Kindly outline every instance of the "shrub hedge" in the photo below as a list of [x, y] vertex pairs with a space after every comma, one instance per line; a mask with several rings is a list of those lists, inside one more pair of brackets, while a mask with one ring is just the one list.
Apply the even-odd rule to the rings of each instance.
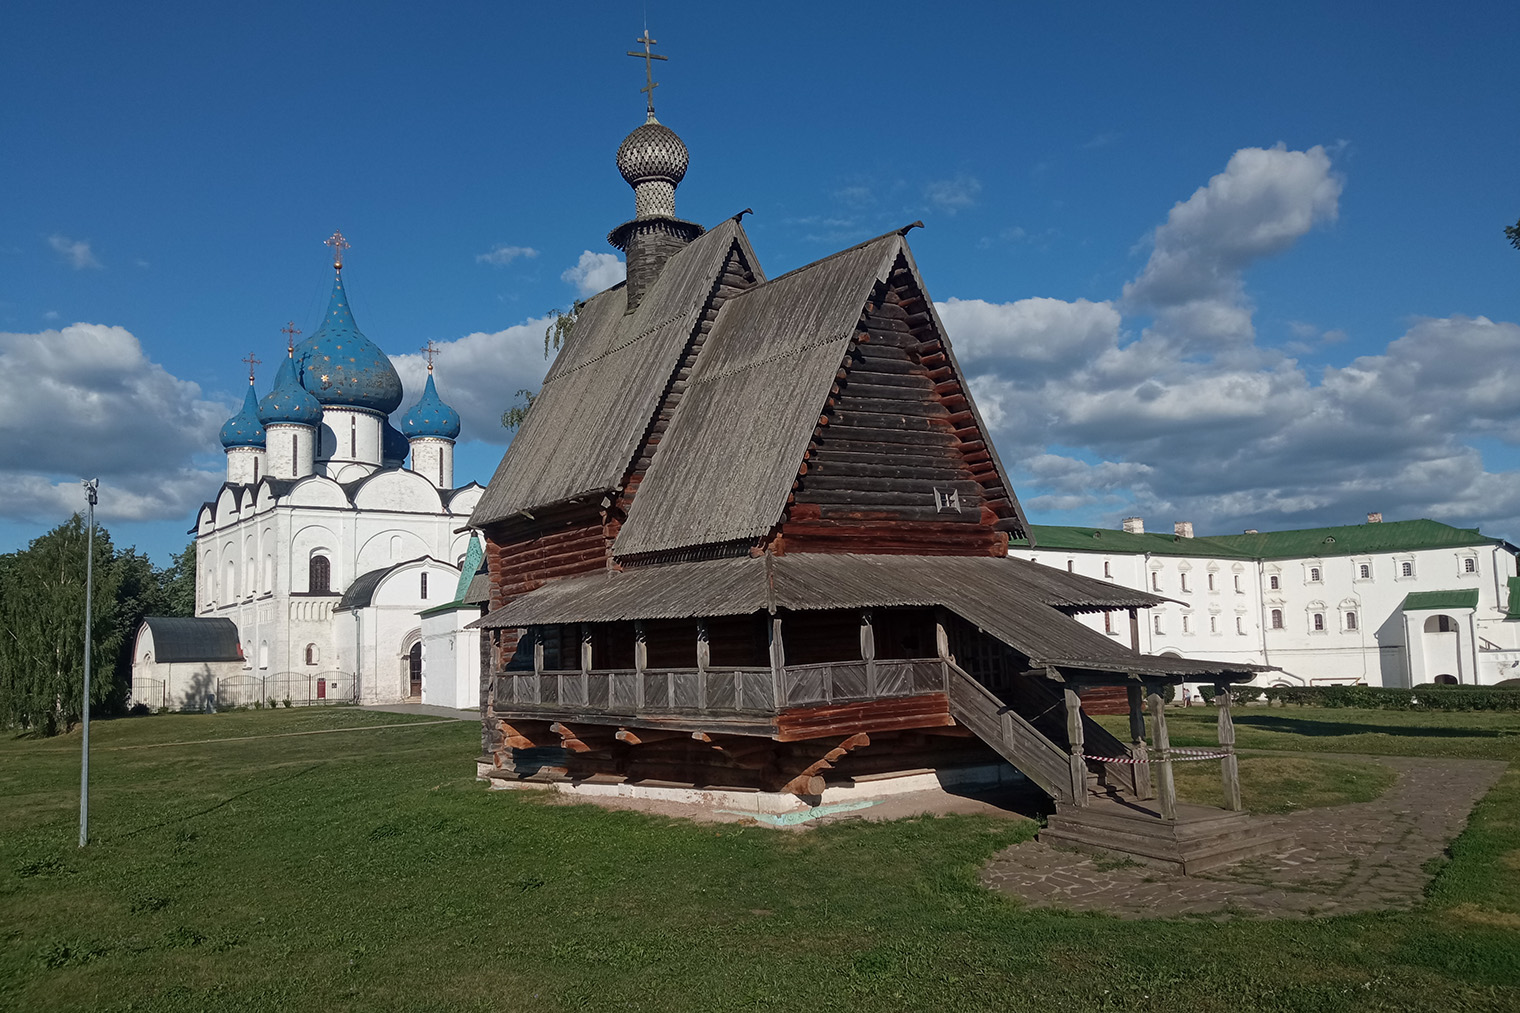
[[[1269, 703], [1336, 708], [1429, 711], [1520, 711], [1520, 690], [1507, 687], [1480, 687], [1425, 684], [1409, 690], [1355, 685], [1300, 687], [1238, 688], [1236, 700], [1243, 703], [1263, 698]], [[1215, 692], [1213, 686], [1202, 686], [1201, 691], [1205, 701], [1212, 702]]]

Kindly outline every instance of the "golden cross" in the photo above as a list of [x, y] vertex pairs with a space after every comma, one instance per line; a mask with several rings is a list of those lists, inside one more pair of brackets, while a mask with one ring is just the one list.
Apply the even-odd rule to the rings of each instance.
[[433, 370], [433, 364], [435, 357], [441, 353], [441, 348], [437, 346], [433, 340], [429, 339], [425, 345], [420, 349], [427, 361], [427, 367], [430, 374]]
[[352, 247], [339, 230], [323, 243], [334, 248], [334, 268], [340, 271], [342, 266], [343, 251]]
[[294, 327], [294, 321], [289, 321], [285, 327], [281, 328], [281, 332], [286, 334], [288, 339], [288, 355], [293, 357], [294, 337], [302, 333], [300, 329]]
[[249, 381], [251, 386], [254, 382], [255, 376], [254, 371], [254, 367], [263, 361], [256, 358], [253, 352], [250, 352], [248, 356], [240, 360], [249, 366]]
[[646, 27], [642, 36], [634, 41], [644, 44], [644, 52], [629, 51], [626, 55], [642, 59], [646, 62], [646, 86], [640, 90], [646, 94], [648, 113], [652, 116], [654, 112], [653, 101], [653, 89], [659, 85], [652, 78], [652, 61], [656, 60], [665, 61], [669, 58], [665, 56], [654, 54], [649, 48], [658, 42], [650, 38]]

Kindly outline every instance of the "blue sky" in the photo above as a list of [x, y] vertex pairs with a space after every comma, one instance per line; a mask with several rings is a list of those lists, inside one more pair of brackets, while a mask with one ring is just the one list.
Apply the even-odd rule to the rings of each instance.
[[[656, 110], [692, 152], [678, 213], [708, 225], [739, 210], [771, 276], [919, 218], [911, 243], [1033, 521], [1108, 524], [1136, 512], [1160, 529], [1189, 518], [1205, 533], [1424, 515], [1520, 537], [1520, 256], [1501, 234], [1520, 214], [1512, 41], [1520, 35], [1516, 4], [1276, 4], [1253, 11], [1212, 4], [721, 5], [649, 2], [649, 29], [670, 61], [657, 66]], [[439, 341], [438, 389], [466, 418], [458, 475], [486, 480], [508, 436], [493, 419], [542, 373], [541, 317], [617, 274], [604, 235], [632, 214], [631, 193], [612, 165], [617, 142], [643, 120], [642, 64], [623, 55], [643, 28], [647, 5], [398, 4], [110, 5], [16, 1], [0, 19], [0, 411], [0, 552], [19, 547], [83, 503], [71, 481], [101, 475], [101, 517], [116, 537], [165, 561], [221, 478], [216, 429], [241, 397], [247, 352], [261, 357], [260, 392], [272, 379], [287, 319], [309, 332], [326, 302], [328, 233], [341, 228], [353, 243], [344, 272], [359, 327], [398, 361], [415, 401], [420, 344]]]

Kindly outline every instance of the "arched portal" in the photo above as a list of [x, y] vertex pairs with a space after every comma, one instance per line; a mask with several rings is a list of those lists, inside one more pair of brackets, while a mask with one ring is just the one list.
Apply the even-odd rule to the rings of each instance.
[[422, 692], [422, 643], [418, 641], [412, 645], [408, 653], [409, 689], [409, 698], [420, 699]]

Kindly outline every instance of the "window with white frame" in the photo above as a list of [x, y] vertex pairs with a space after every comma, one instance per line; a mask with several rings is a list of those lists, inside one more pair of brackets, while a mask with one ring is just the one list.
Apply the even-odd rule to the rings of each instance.
[[1410, 578], [1414, 577], [1414, 564], [1412, 560], [1404, 560], [1399, 562], [1399, 572], [1401, 578]]
[[1181, 632], [1185, 634], [1191, 633], [1191, 617], [1184, 613], [1181, 617]]
[[1323, 612], [1315, 612], [1311, 614], [1311, 629], [1315, 632], [1324, 632], [1325, 628], [1325, 620]]
[[1244, 593], [1241, 581], [1241, 577], [1238, 573], [1233, 576], [1233, 586], [1235, 593], [1239, 594]]
[[1371, 579], [1371, 565], [1367, 563], [1358, 564], [1358, 579], [1363, 580]]
[[1153, 590], [1157, 591], [1161, 590], [1159, 575], [1159, 570], [1151, 570], [1151, 585]]
[[1348, 610], [1344, 613], [1345, 629], [1349, 632], [1353, 632], [1358, 630], [1358, 617], [1357, 612]]
[[1105, 560], [1103, 564], [1103, 574], [1105, 578], [1112, 578], [1111, 562], [1109, 560]]
[[1212, 592], [1216, 590], [1215, 574], [1212, 571], [1207, 574], [1207, 589]]
[[1236, 633], [1243, 636], [1246, 632], [1244, 625], [1244, 617], [1240, 616], [1236, 616], [1235, 621]]
[[1188, 572], [1184, 570], [1179, 573], [1179, 586], [1181, 591], [1185, 593], [1191, 592], [1190, 589], [1188, 579]]
[[1280, 590], [1281, 585], [1279, 576], [1275, 574], [1269, 575], [1269, 589], [1274, 590]]
[[1112, 634], [1115, 632], [1113, 624], [1113, 614], [1110, 612], [1104, 612], [1104, 632], [1108, 634]]
[[1477, 561], [1475, 557], [1468, 556], [1463, 558], [1462, 563], [1462, 572], [1465, 574], [1473, 574], [1477, 572]]
[[1318, 583], [1322, 582], [1322, 569], [1318, 566], [1311, 566], [1308, 570], [1308, 581], [1312, 583]]
[[1218, 617], [1210, 615], [1210, 634], [1218, 634]]
[[1158, 613], [1153, 616], [1153, 630], [1156, 635], [1161, 635], [1163, 632], [1162, 616]]
[[1272, 629], [1279, 630], [1284, 628], [1283, 617], [1283, 613], [1281, 609], [1272, 609], [1270, 615]]

